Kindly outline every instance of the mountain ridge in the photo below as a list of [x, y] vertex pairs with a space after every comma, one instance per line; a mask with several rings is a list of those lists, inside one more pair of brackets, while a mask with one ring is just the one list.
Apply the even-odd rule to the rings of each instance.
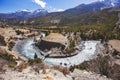
[[0, 18], [18, 18], [18, 19], [33, 18], [43, 16], [44, 16], [54, 13], [60, 13], [60, 15], [64, 14], [68, 15], [73, 14], [71, 15], [75, 14], [78, 15], [79, 14], [83, 14], [89, 12], [95, 11], [99, 11], [106, 8], [120, 6], [120, 1], [118, 0], [98, 0], [100, 1], [96, 1], [92, 3], [88, 4], [81, 4], [73, 8], [68, 9], [62, 12], [54, 12], [48, 13], [48, 11], [44, 9], [38, 9], [34, 11], [32, 11], [28, 9], [23, 10], [19, 10], [15, 12], [9, 13], [0, 13]]
[[34, 11], [33, 11], [26, 9], [24, 10], [19, 10], [15, 12], [9, 13], [0, 13], [0, 18], [16, 18], [20, 19], [31, 18], [42, 16], [46, 15], [47, 13], [48, 15], [48, 11], [44, 9], [38, 9]]
[[[116, 6], [112, 6], [110, 5], [114, 2], [111, 2], [111, 0], [101, 0], [103, 1], [98, 1], [88, 4], [81, 4], [73, 8], [71, 8], [61, 12], [53, 12], [49, 13], [44, 9], [39, 9], [34, 11], [26, 10], [22, 11], [18, 11], [19, 15], [14, 13], [11, 14], [9, 18], [9, 19], [2, 20], [3, 22], [14, 25], [14, 24], [23, 25], [27, 25], [31, 26], [29, 25], [39, 26], [37, 25], [42, 26], [46, 26], [57, 25], [55, 24], [62, 26], [68, 26], [75, 25], [75, 26], [79, 25], [79, 26], [84, 24], [88, 24], [85, 22], [88, 21], [91, 23], [89, 24], [94, 23], [94, 24], [98, 22], [97, 21], [102, 23], [103, 19], [99, 17], [104, 16], [106, 19], [107, 17], [101, 12], [107, 11], [105, 12], [106, 16], [108, 14], [110, 14], [106, 12], [111, 12], [116, 10], [117, 7], [119, 11], [120, 5], [120, 4], [118, 5], [119, 1]], [[5, 15], [2, 17], [6, 18], [10, 15], [7, 16]], [[44, 13], [40, 14], [42, 13], [38, 13], [42, 11]], [[31, 15], [32, 12], [35, 15]], [[24, 14], [24, 16], [23, 16], [20, 14]], [[108, 7], [108, 3], [109, 2], [109, 4], [109, 5]], [[118, 0], [114, 0], [116, 1]], [[108, 1], [107, 3], [106, 1], [107, 1]], [[11, 19], [12, 18], [14, 19]], [[93, 18], [95, 19], [92, 19]], [[96, 19], [98, 20], [95, 20]]]

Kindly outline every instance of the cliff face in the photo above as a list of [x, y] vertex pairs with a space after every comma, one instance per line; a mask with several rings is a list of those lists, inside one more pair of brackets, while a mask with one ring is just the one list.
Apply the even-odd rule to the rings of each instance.
[[65, 46], [59, 43], [46, 41], [42, 40], [41, 39], [41, 43], [40, 41], [37, 45], [38, 46], [40, 50], [44, 51], [47, 50], [48, 51], [52, 49], [53, 48], [61, 48], [59, 49], [64, 50]]

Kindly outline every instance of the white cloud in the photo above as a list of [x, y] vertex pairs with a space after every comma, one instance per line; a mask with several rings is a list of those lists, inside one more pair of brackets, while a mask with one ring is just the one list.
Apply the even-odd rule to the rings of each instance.
[[43, 8], [47, 7], [46, 6], [46, 2], [45, 2], [41, 0], [34, 0], [34, 2], [41, 6]]
[[59, 10], [55, 10], [58, 12], [65, 11], [62, 9], [57, 9]]

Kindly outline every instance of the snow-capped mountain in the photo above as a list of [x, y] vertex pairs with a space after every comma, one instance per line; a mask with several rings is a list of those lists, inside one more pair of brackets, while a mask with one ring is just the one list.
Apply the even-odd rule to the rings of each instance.
[[[65, 15], [63, 14], [70, 15], [77, 14], [75, 15], [81, 14], [88, 13], [86, 12], [99, 11], [110, 7], [114, 7], [118, 6], [116, 7], [120, 6], [120, 0], [98, 0], [98, 1], [88, 4], [81, 4], [76, 7], [69, 9], [68, 9], [62, 12], [64, 13], [61, 14]], [[48, 11], [44, 9], [38, 9], [34, 11], [33, 11], [26, 9], [24, 10], [19, 10], [13, 13], [0, 13], [0, 18], [16, 18], [20, 19], [31, 18], [42, 16], [46, 15], [47, 13], [48, 15]]]
[[74, 8], [66, 10], [67, 12], [68, 10], [70, 14], [70, 12], [74, 13], [72, 12], [76, 13], [80, 13], [78, 14], [83, 13], [94, 11], [98, 11], [108, 8], [112, 7], [116, 7], [120, 6], [120, 0], [98, 0], [98, 1], [88, 4], [81, 4]]
[[26, 9], [22, 10], [15, 11], [17, 12], [15, 13], [24, 12], [32, 12], [32, 10]]
[[98, 0], [103, 3], [107, 6], [120, 6], [120, 0]]
[[16, 18], [21, 19], [28, 18], [32, 18], [46, 15], [47, 13], [48, 15], [48, 11], [44, 9], [39, 9], [34, 11], [28, 10], [30, 9], [26, 9], [24, 10], [19, 10], [15, 12], [11, 13], [0, 13], [0, 18]]

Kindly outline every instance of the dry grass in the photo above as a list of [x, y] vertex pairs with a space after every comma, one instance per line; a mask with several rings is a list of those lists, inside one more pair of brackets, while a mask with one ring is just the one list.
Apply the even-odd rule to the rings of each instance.
[[66, 45], [64, 44], [68, 42], [68, 41], [66, 37], [61, 34], [57, 33], [50, 33], [50, 35], [49, 35], [44, 38], [43, 39], [43, 40], [51, 42], [55, 42], [60, 43], [64, 45]]
[[120, 52], [120, 40], [109, 40], [108, 44], [112, 45], [113, 48]]
[[0, 28], [0, 35], [4, 36], [5, 37], [5, 41], [11, 37], [15, 36], [16, 34], [15, 30], [12, 29], [14, 28]]

